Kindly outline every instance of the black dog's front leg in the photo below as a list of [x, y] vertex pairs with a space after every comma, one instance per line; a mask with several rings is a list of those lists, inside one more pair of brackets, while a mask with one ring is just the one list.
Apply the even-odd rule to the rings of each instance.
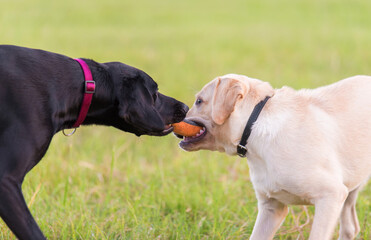
[[27, 133], [27, 128], [20, 124], [14, 125], [8, 127], [0, 136], [0, 216], [16, 236], [21, 240], [37, 240], [46, 239], [37, 224], [30, 212], [23, 196], [21, 187], [25, 174], [34, 167], [44, 155], [48, 147], [52, 137], [45, 132], [39, 131], [39, 134]]
[[8, 177], [3, 177], [0, 181], [0, 214], [3, 219], [8, 226], [13, 232], [20, 240], [26, 240], [30, 239], [34, 240], [45, 239], [45, 238], [31, 214], [27, 206], [22, 194], [21, 187], [21, 183], [15, 182], [12, 178]]

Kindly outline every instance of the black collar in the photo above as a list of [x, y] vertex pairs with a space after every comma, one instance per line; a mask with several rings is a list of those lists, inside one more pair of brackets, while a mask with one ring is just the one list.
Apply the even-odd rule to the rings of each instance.
[[247, 152], [246, 143], [247, 145], [247, 140], [249, 137], [251, 133], [252, 129], [252, 125], [254, 124], [263, 108], [266, 103], [270, 97], [268, 95], [267, 97], [256, 105], [253, 110], [250, 116], [246, 125], [239, 144], [237, 147], [237, 152], [240, 157], [246, 157]]

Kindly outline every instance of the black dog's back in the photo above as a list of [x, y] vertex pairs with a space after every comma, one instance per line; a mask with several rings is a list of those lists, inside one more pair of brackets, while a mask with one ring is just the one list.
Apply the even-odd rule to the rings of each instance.
[[[8, 45], [0, 45], [0, 83], [8, 90], [12, 90], [16, 91], [18, 96], [26, 91], [28, 95], [43, 91], [44, 87], [50, 88], [57, 87], [59, 88], [64, 86], [63, 81], [73, 77], [77, 78], [79, 73], [78, 71], [78, 67], [72, 59], [62, 55], [41, 50], [40, 50]], [[47, 90], [42, 94], [49, 94]]]
[[68, 92], [77, 87], [70, 80], [78, 79], [81, 75], [80, 71], [72, 59], [62, 55], [45, 51], [14, 46], [6, 45], [0, 47], [0, 85], [2, 90], [0, 90], [0, 112], [4, 113], [1, 118], [3, 122], [8, 118], [19, 121], [21, 121], [31, 129], [37, 129], [41, 125], [43, 129], [47, 128], [50, 131], [52, 127], [52, 110], [58, 108], [59, 101], [64, 98]]

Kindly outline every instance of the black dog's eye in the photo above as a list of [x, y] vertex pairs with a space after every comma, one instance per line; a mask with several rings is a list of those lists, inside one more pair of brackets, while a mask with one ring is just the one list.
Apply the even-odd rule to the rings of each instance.
[[202, 99], [198, 98], [195, 103], [195, 105], [199, 105], [204, 101]]

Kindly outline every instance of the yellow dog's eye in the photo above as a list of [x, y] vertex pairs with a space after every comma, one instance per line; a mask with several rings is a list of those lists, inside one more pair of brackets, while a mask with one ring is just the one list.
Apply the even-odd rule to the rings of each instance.
[[195, 105], [199, 105], [204, 101], [202, 99], [198, 98], [195, 103]]

